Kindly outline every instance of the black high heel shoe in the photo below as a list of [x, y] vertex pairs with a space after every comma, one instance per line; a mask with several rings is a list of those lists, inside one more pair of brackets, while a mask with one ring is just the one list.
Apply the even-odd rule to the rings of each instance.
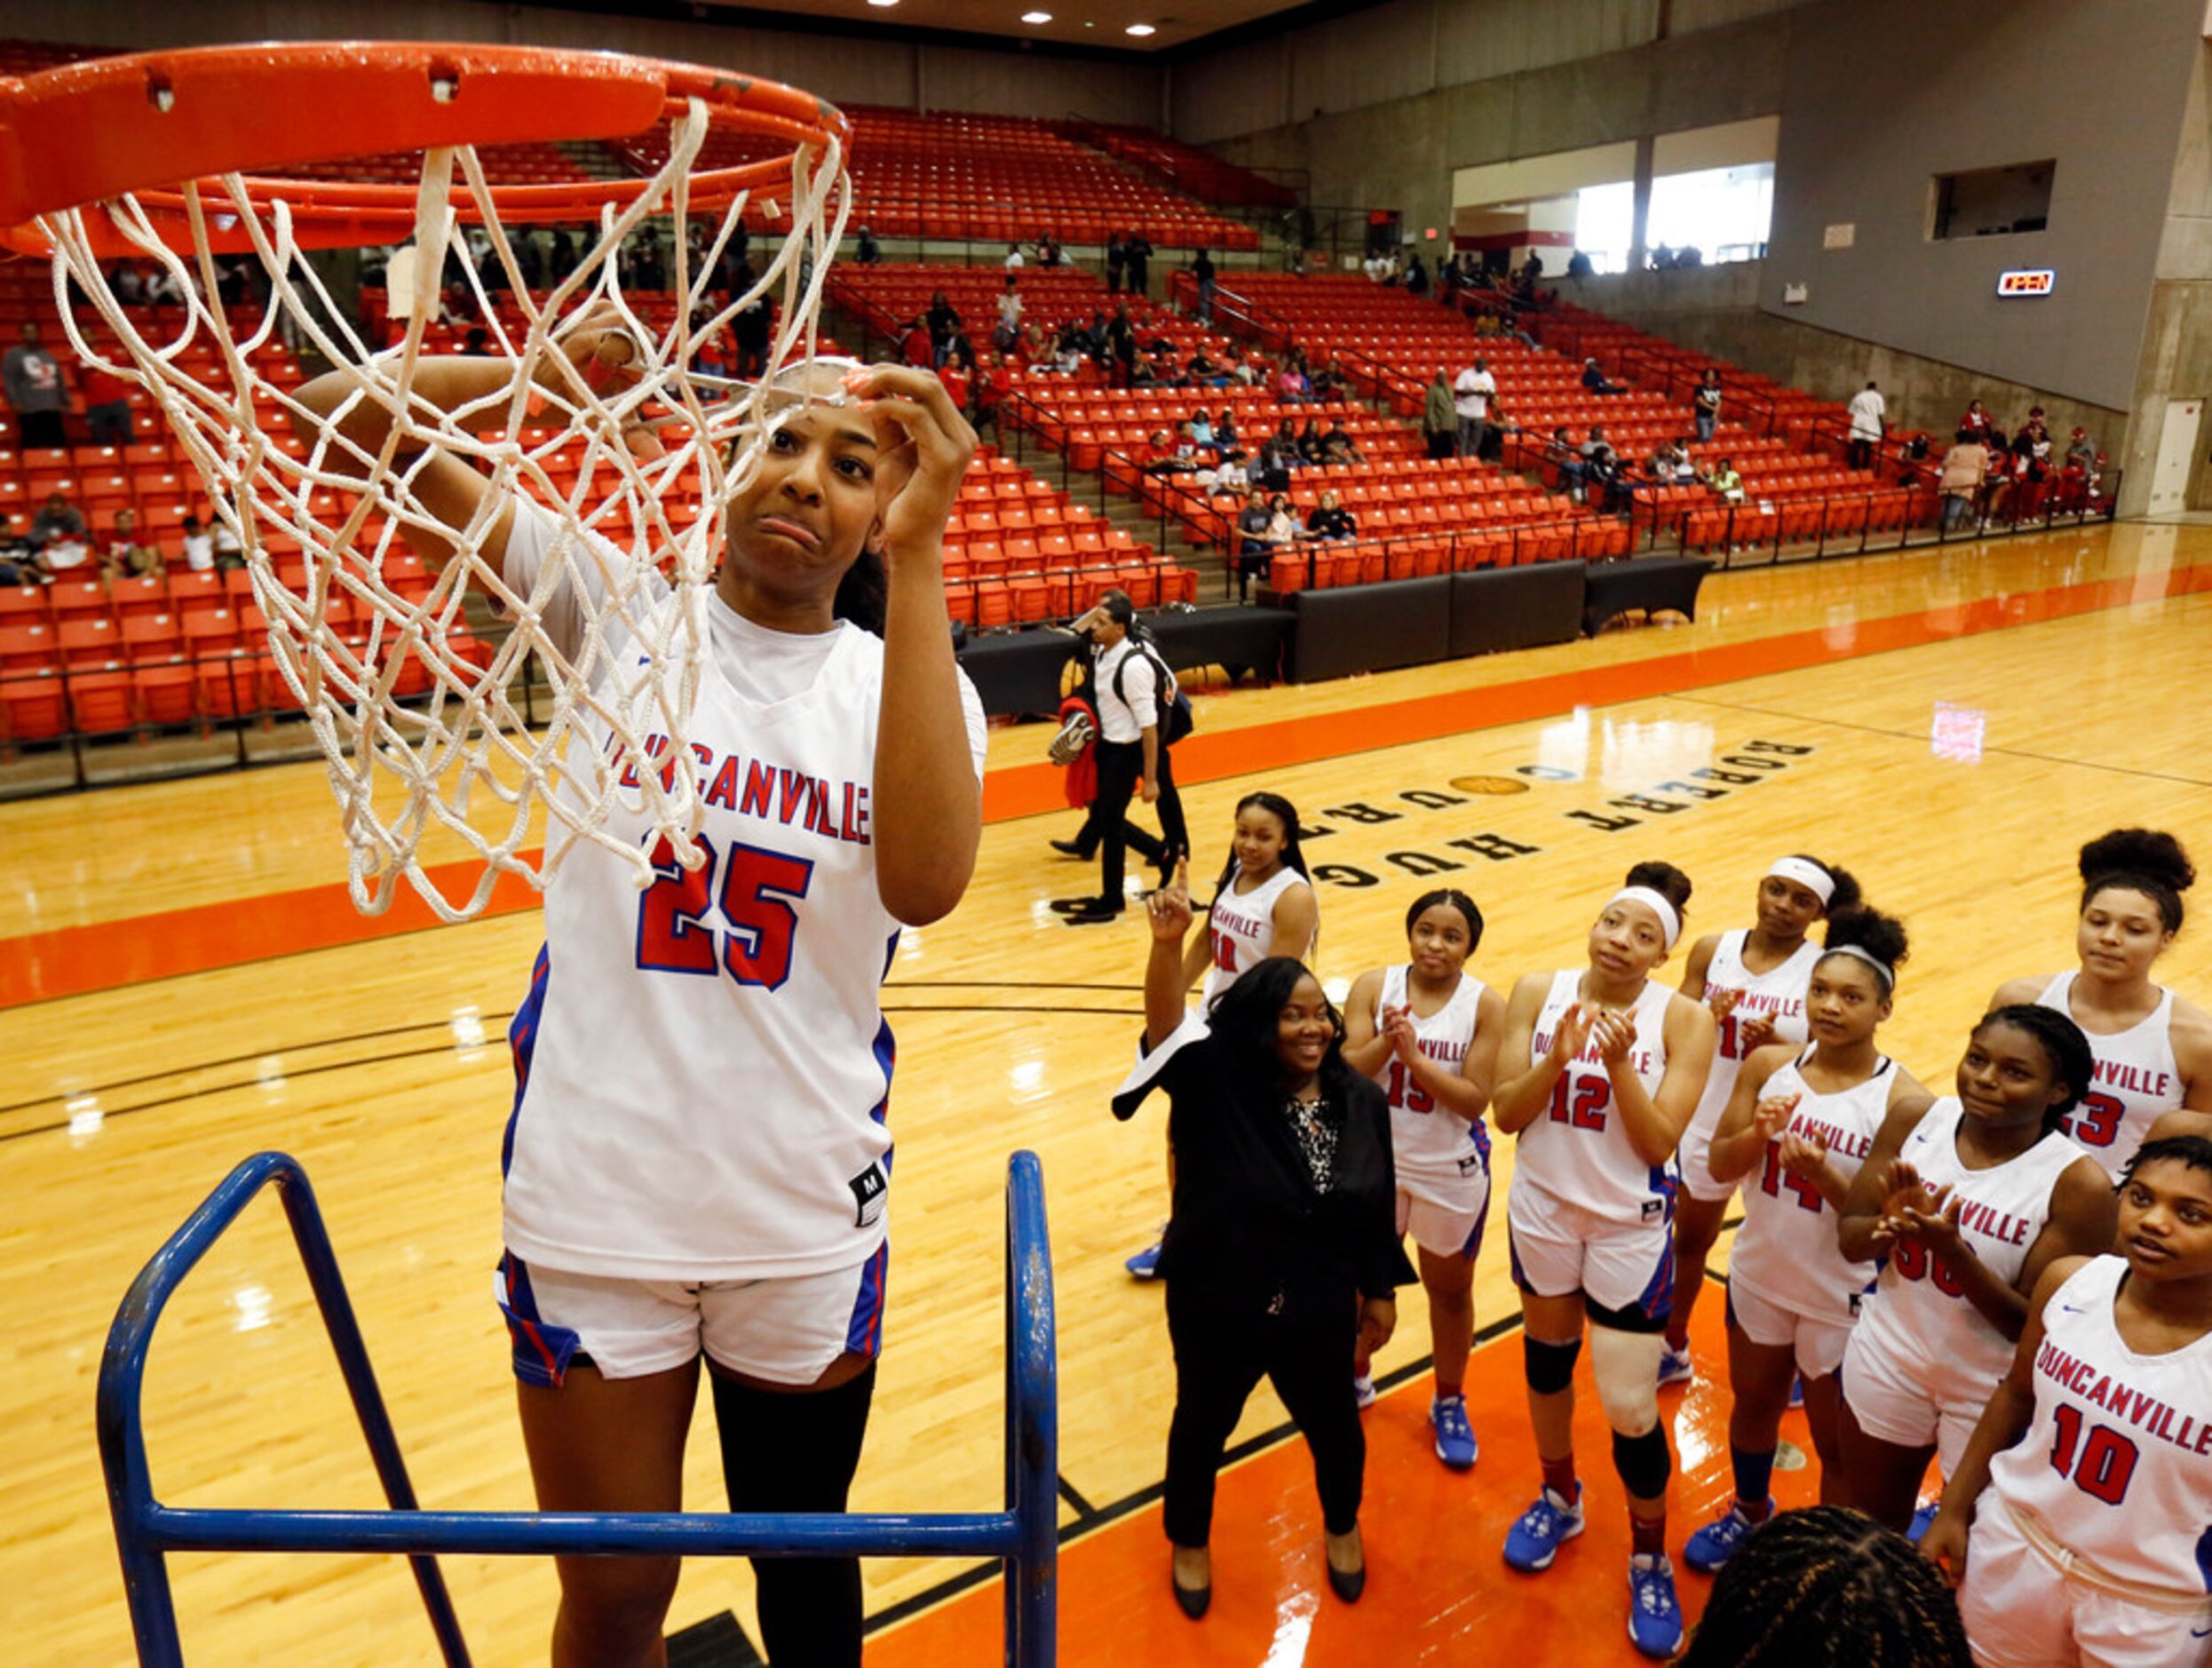
[[1210, 1581], [1195, 1588], [1187, 1588], [1174, 1580], [1172, 1568], [1170, 1573], [1171, 1585], [1177, 1606], [1186, 1616], [1193, 1620], [1201, 1619], [1207, 1613], [1210, 1603], [1211, 1591]]

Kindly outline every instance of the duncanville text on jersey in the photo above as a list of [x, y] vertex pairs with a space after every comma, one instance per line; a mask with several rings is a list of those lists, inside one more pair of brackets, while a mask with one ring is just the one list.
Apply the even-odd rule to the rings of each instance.
[[2161, 1399], [2136, 1390], [2089, 1362], [2081, 1360], [2047, 1339], [2039, 1349], [2035, 1370], [2083, 1402], [2106, 1410], [2148, 1434], [2199, 1457], [2212, 1452], [2212, 1425], [2183, 1412]]
[[[801, 828], [828, 838], [863, 846], [870, 845], [868, 784], [847, 781], [840, 782], [758, 759], [747, 760], [733, 753], [725, 755], [695, 742], [691, 748], [698, 760], [702, 803], [766, 822]], [[641, 786], [633, 758], [624, 764], [619, 780], [621, 788], [634, 790]], [[647, 756], [657, 758], [668, 750], [669, 737], [656, 734], [646, 738]], [[673, 765], [663, 766], [659, 773], [664, 790], [673, 783]]]

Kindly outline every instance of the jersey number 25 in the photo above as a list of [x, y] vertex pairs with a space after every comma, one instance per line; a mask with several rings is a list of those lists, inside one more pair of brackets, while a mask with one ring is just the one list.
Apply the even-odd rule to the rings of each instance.
[[[697, 870], [686, 871], [677, 862], [665, 837], [654, 847], [652, 862], [657, 878], [639, 897], [636, 964], [642, 969], [713, 977], [725, 968], [741, 984], [774, 990], [789, 974], [797, 916], [791, 902], [807, 895], [813, 862], [733, 842], [721, 854], [703, 837], [698, 840], [707, 857]], [[707, 925], [704, 918], [716, 906], [718, 877], [721, 928]]]

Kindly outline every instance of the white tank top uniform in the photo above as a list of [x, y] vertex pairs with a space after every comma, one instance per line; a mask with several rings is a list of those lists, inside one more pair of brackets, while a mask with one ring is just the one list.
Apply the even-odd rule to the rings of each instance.
[[[1399, 1191], [1450, 1211], [1479, 1218], [1487, 1202], [1490, 1145], [1488, 1132], [1481, 1117], [1470, 1121], [1439, 1108], [1392, 1052], [1375, 1075], [1389, 1100], [1395, 1175]], [[1410, 1012], [1407, 965], [1385, 968], [1374, 1018], [1379, 1031], [1383, 1009], [1405, 1006], [1413, 1021], [1419, 1051], [1455, 1075], [1462, 1071], [1477, 1029], [1479, 1005], [1487, 986], [1464, 972], [1446, 1005], [1426, 1017]]]
[[2034, 1413], [2023, 1439], [1992, 1459], [1990, 1486], [1978, 1501], [1962, 1607], [1978, 1644], [2014, 1636], [2048, 1654], [2053, 1638], [2073, 1644], [2083, 1661], [2182, 1664], [2212, 1658], [2212, 1334], [2164, 1354], [2139, 1355], [2120, 1337], [2113, 1309], [2129, 1269], [2124, 1257], [2093, 1258], [2059, 1287], [2043, 1311], [2044, 1335], [2034, 1365]]
[[[1209, 907], [1206, 924], [1211, 960], [1201, 989], [1201, 1005], [1208, 1008], [1243, 973], [1267, 957], [1273, 933], [1273, 913], [1280, 898], [1293, 886], [1311, 887], [1305, 877], [1286, 864], [1249, 893], [1236, 894], [1233, 878]], [[1310, 950], [1310, 945], [1282, 951], [1303, 958]]]
[[[2010, 1367], [2015, 1346], [1972, 1306], [1948, 1269], [1916, 1240], [1894, 1244], [1861, 1308], [1846, 1357], [1845, 1396], [1870, 1434], [1907, 1447], [1939, 1439], [1946, 1474], [1954, 1467], [1989, 1396]], [[1958, 1156], [1957, 1137], [1965, 1113], [1957, 1097], [1938, 1099], [1903, 1143], [1898, 1158], [1913, 1166], [1928, 1190], [1948, 1185], [1961, 1203], [1961, 1237], [1997, 1279], [2016, 1286], [2029, 1250], [2049, 1220], [2052, 1192], [2060, 1175], [2083, 1153], [2062, 1134], [2047, 1134], [2024, 1154], [1992, 1168], [1970, 1171]], [[1901, 1395], [1919, 1410], [1887, 1418], [1886, 1402]], [[1891, 1435], [1901, 1421], [1925, 1434]]]
[[[2094, 1056], [2093, 1086], [2062, 1125], [2071, 1139], [2115, 1176], [2139, 1148], [2152, 1123], [2160, 1115], [2183, 1105], [2184, 1087], [2169, 1035], [2175, 996], [2165, 989], [2154, 1011], [2124, 1032], [2105, 1035], [2083, 1030]], [[2072, 1017], [2070, 994], [2077, 974], [2070, 971], [2052, 976], [2036, 1003]]]
[[[758, 628], [714, 598], [709, 607], [714, 650], [702, 669], [691, 729], [703, 803], [704, 866], [688, 874], [670, 862], [642, 893], [615, 854], [579, 841], [545, 895], [545, 946], [511, 1031], [518, 1086], [505, 1142], [504, 1234], [514, 1255], [554, 1270], [652, 1281], [750, 1281], [812, 1275], [866, 1263], [884, 1243], [892, 1142], [885, 1120], [895, 1049], [878, 993], [900, 929], [877, 897], [871, 793], [884, 649], [882, 639], [849, 624], [821, 635], [795, 636]], [[505, 567], [509, 584], [526, 593], [559, 526], [548, 512], [519, 500]], [[959, 681], [979, 778], [986, 736], [979, 703], [963, 674]], [[567, 592], [544, 614], [550, 629], [580, 641], [581, 612]], [[616, 805], [608, 825], [641, 843], [654, 837], [642, 815]], [[584, 716], [578, 746], [605, 747], [604, 727]]]
[[[1652, 1166], [1637, 1155], [1614, 1108], [1611, 1081], [1594, 1037], [1561, 1072], [1547, 1110], [1519, 1133], [1515, 1152], [1514, 1192], [1526, 1186], [1613, 1223], [1631, 1227], [1665, 1221], [1670, 1215], [1674, 1175], [1672, 1163]], [[1648, 1092], [1656, 1094], [1668, 1065], [1662, 1025], [1672, 991], [1649, 980], [1629, 1012], [1637, 1029], [1630, 1056], [1635, 1075]], [[1571, 969], [1556, 973], [1531, 1038], [1530, 1064], [1542, 1060], [1566, 1011], [1578, 1001], [1582, 972]]]
[[[1674, 1165], [1650, 1165], [1637, 1155], [1621, 1122], [1608, 1075], [1594, 1039], [1563, 1068], [1547, 1108], [1518, 1133], [1508, 1206], [1513, 1277], [1522, 1289], [1549, 1297], [1581, 1290], [1593, 1304], [1612, 1310], [1638, 1309], [1653, 1324], [1662, 1319], [1671, 1299]], [[1637, 1030], [1629, 1054], [1633, 1071], [1648, 1093], [1656, 1093], [1667, 1068], [1663, 1021], [1673, 991], [1649, 980], [1629, 1012]], [[1566, 1010], [1578, 1000], [1581, 970], [1556, 973], [1531, 1037], [1530, 1064], [1542, 1060]]]
[[1859, 1085], [1829, 1094], [1814, 1091], [1802, 1076], [1804, 1055], [1772, 1074], [1764, 1088], [1764, 1097], [1799, 1097], [1784, 1131], [1770, 1139], [1757, 1165], [1743, 1178], [1744, 1219], [1731, 1252], [1729, 1290], [1732, 1307], [1755, 1342], [1773, 1346], [1796, 1341], [1801, 1326], [1789, 1325], [1788, 1337], [1762, 1336], [1770, 1329], [1750, 1319], [1758, 1311], [1831, 1330], [1820, 1354], [1826, 1364], [1817, 1377], [1835, 1370], [1875, 1265], [1846, 1259], [1838, 1240], [1838, 1215], [1813, 1184], [1786, 1171], [1780, 1164], [1781, 1132], [1818, 1137], [1826, 1146], [1827, 1164], [1848, 1187], [1865, 1161], [1886, 1116], [1888, 1100], [1896, 1075], [1893, 1060], [1882, 1056], [1872, 1076]]
[[1685, 1189], [1701, 1201], [1723, 1201], [1736, 1189], [1718, 1183], [1711, 1175], [1708, 1159], [1712, 1137], [1732, 1094], [1747, 1051], [1739, 1040], [1742, 1026], [1761, 1015], [1773, 1020], [1772, 1041], [1803, 1045], [1809, 1037], [1804, 1009], [1812, 968], [1825, 952], [1818, 943], [1804, 942], [1781, 964], [1764, 973], [1751, 973], [1742, 957], [1748, 929], [1734, 929], [1720, 935], [1706, 975], [1708, 991], [1732, 989], [1740, 993], [1732, 1013], [1717, 1020], [1716, 1052], [1704, 1091], [1678, 1148], [1677, 1164]]

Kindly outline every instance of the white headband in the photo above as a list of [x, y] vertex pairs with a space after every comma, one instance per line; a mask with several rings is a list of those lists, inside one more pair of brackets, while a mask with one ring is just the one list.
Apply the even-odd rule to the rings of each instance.
[[1822, 955], [1843, 955], [1857, 959], [1873, 969], [1881, 980], [1885, 993], [1893, 989], [1896, 981], [1894, 967], [1856, 944], [1844, 944], [1827, 947]]
[[1815, 863], [1794, 855], [1776, 859], [1768, 870], [1770, 876], [1787, 879], [1814, 893], [1825, 909], [1832, 898], [1836, 886], [1834, 876]]
[[1652, 910], [1661, 925], [1666, 949], [1671, 949], [1677, 941], [1681, 928], [1680, 917], [1673, 905], [1663, 894], [1652, 888], [1640, 886], [1631, 886], [1622, 889], [1608, 901], [1607, 909], [1624, 902], [1638, 902]]

